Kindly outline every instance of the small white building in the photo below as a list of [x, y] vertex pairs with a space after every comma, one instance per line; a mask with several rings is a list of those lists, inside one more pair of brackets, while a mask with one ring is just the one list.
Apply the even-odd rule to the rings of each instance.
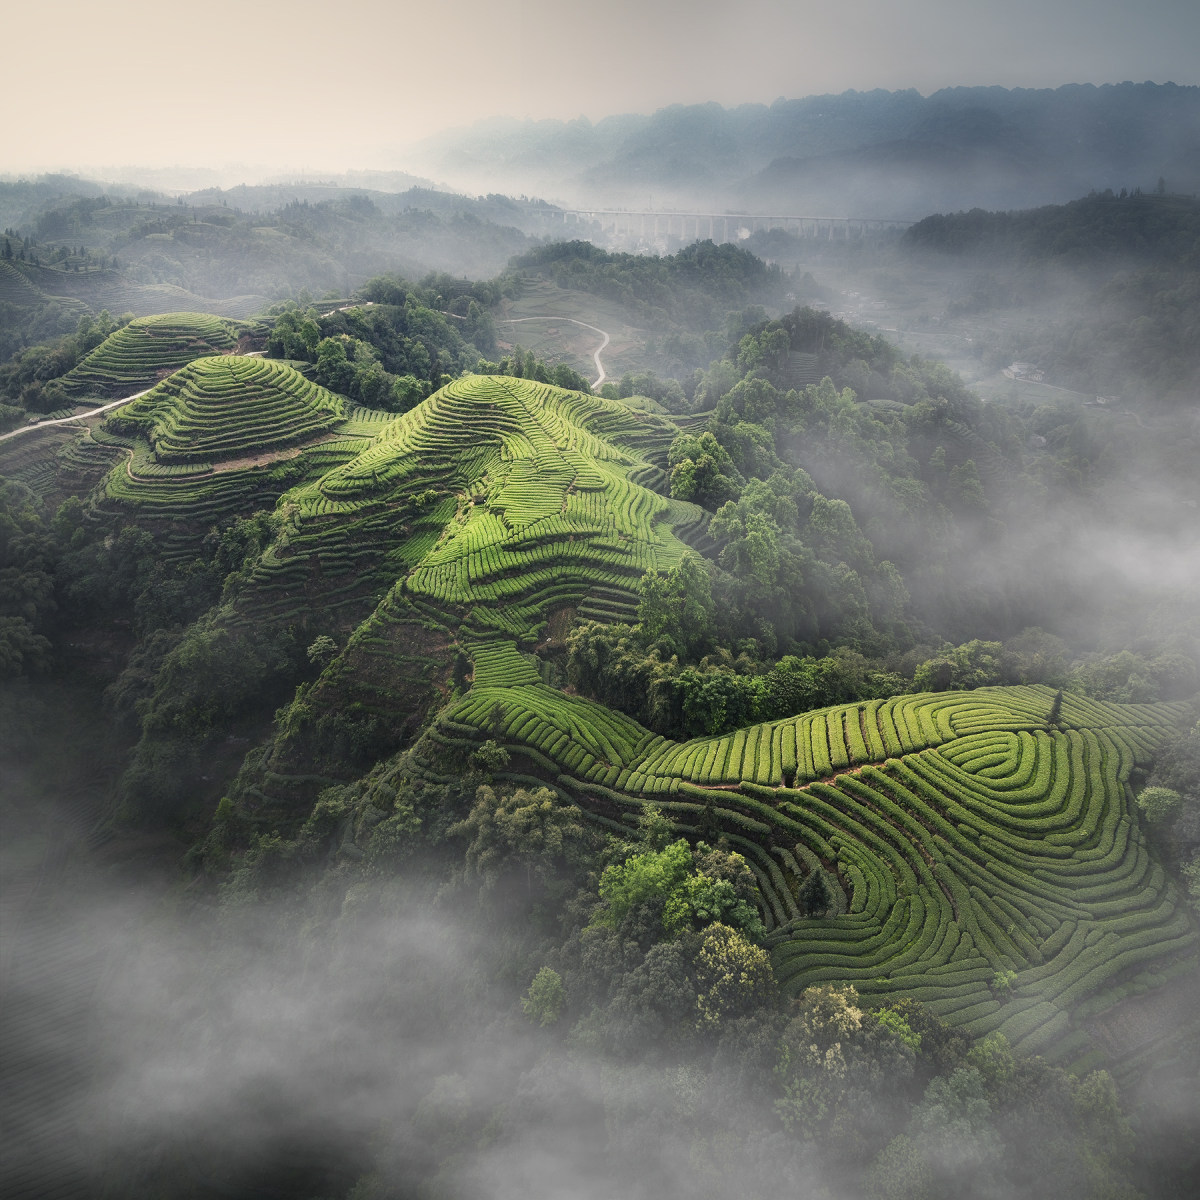
[[1003, 374], [1010, 379], [1021, 380], [1031, 382], [1043, 382], [1045, 373], [1035, 364], [1024, 362], [1013, 362], [1008, 367], [1003, 369]]

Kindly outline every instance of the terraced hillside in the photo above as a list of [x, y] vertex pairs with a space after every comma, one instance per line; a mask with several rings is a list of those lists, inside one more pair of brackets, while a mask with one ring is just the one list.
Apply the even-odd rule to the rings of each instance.
[[[760, 880], [778, 976], [790, 990], [831, 979], [852, 980], [864, 993], [917, 995], [952, 1023], [979, 1033], [1001, 1028], [1020, 1048], [1072, 1061], [1090, 1052], [1083, 1021], [1129, 995], [1197, 965], [1197, 936], [1179, 895], [1147, 852], [1126, 782], [1183, 715], [1183, 707], [1098, 704], [1038, 687], [913, 696], [821, 711], [680, 745], [652, 734], [627, 717], [545, 684], [532, 649], [553, 609], [601, 600], [626, 613], [639, 574], [678, 562], [693, 514], [641, 486], [656, 472], [643, 455], [662, 448], [665, 423], [611, 403], [519, 381], [490, 378], [459, 381], [387, 429], [368, 452], [286, 498], [295, 516], [286, 552], [265, 559], [257, 584], [304, 575], [311, 555], [338, 569], [337, 533], [401, 494], [426, 496], [423, 532], [393, 553], [399, 581], [332, 674], [385, 680], [398, 626], [438, 625], [446, 652], [458, 647], [471, 660], [470, 690], [442, 713], [425, 740], [424, 767], [434, 776], [445, 753], [467, 755], [487, 738], [498, 738], [515, 758], [514, 777], [550, 780], [596, 819], [626, 828], [647, 799], [657, 802], [685, 834], [726, 837], [747, 856]], [[816, 869], [824, 874], [832, 908], [816, 918], [801, 915], [800, 889]], [[386, 714], [387, 686], [328, 689]], [[341, 540], [341, 570], [353, 571], [355, 535]]]
[[96, 314], [105, 309], [111, 314], [131, 312], [139, 317], [161, 314], [202, 313], [235, 320], [245, 320], [271, 303], [267, 296], [251, 294], [222, 298], [203, 297], [174, 284], [136, 282], [122, 271], [109, 268], [75, 272], [65, 268], [5, 260], [0, 263], [0, 301], [20, 308], [53, 306], [75, 315]]
[[105, 476], [92, 501], [99, 510], [121, 519], [133, 518], [158, 535], [160, 552], [171, 561], [194, 554], [212, 526], [271, 506], [299, 480], [317, 476], [361, 453], [395, 417], [389, 414], [361, 408], [314, 384], [285, 364], [254, 358], [218, 355], [188, 365], [147, 394], [109, 415], [103, 423], [65, 445], [54, 462], [44, 464], [58, 479], [94, 479], [101, 471]]
[[[645, 802], [652, 801], [689, 837], [727, 837], [758, 876], [777, 976], [793, 992], [826, 980], [852, 981], [865, 995], [918, 997], [949, 1022], [978, 1034], [1000, 1029], [1020, 1048], [1078, 1066], [1094, 1054], [1087, 1021], [1122, 1000], [1197, 966], [1198, 936], [1180, 894], [1148, 852], [1127, 782], [1184, 714], [1183, 705], [1104, 705], [1036, 686], [906, 696], [826, 709], [679, 745], [653, 734], [629, 718], [549, 685], [534, 650], [554, 613], [571, 610], [607, 617], [631, 616], [640, 575], [678, 564], [705, 525], [700, 509], [662, 497], [662, 461], [676, 425], [620, 403], [521, 380], [485, 376], [461, 378], [400, 418], [380, 419], [370, 445], [281, 498], [281, 534], [253, 570], [230, 621], [291, 621], [315, 604], [324, 612], [375, 591], [374, 611], [284, 721], [273, 745], [243, 773], [237, 803], [263, 820], [303, 806], [328, 779], [333, 756], [321, 758], [321, 719], [348, 715], [386, 730], [414, 732], [424, 712], [442, 709], [413, 750], [414, 769], [435, 780], [491, 738], [512, 755], [510, 779], [550, 782], [599, 823], [628, 832]], [[155, 445], [185, 460], [210, 444], [204, 426], [164, 422]], [[818, 915], [804, 915], [816, 871], [824, 879]], [[153, 428], [160, 401], [145, 398], [143, 428]], [[449, 675], [456, 657], [467, 667], [453, 696]], [[217, 359], [211, 369], [236, 370], [237, 359]]]
[[231, 352], [237, 345], [237, 327], [229, 321], [207, 314], [179, 312], [139, 318], [113, 333], [62, 378], [62, 385], [75, 398], [114, 398], [135, 393], [194, 360], [205, 356]]
[[109, 424], [116, 432], [140, 435], [147, 440], [158, 463], [173, 464], [217, 461], [252, 452], [259, 454], [311, 438], [343, 420], [346, 403], [285, 364], [259, 358], [232, 356], [203, 357], [180, 369], [149, 392], [109, 418]]
[[[48, 298], [29, 279], [27, 275], [8, 260], [0, 260], [0, 303], [11, 305], [16, 308], [29, 308], [47, 304]], [[79, 305], [80, 311], [86, 311], [86, 305]]]
[[[541, 685], [529, 661], [511, 648], [491, 647], [476, 655], [474, 688], [443, 714], [429, 741], [467, 751], [488, 736], [499, 738], [520, 765], [548, 778], [598, 820], [627, 828], [643, 802], [653, 800], [688, 836], [725, 836], [748, 860], [760, 882], [777, 975], [790, 991], [832, 980], [853, 982], [863, 994], [913, 996], [975, 1035], [1001, 1029], [1020, 1049], [1068, 1062], [1091, 1061], [1086, 1019], [1197, 965], [1198, 937], [1180, 895], [1148, 853], [1126, 785], [1132, 767], [1145, 764], [1184, 706], [1096, 703], [1041, 687], [982, 689], [971, 693], [925, 694], [835, 708], [678, 745], [590, 702]], [[801, 889], [813, 871], [823, 872], [832, 905], [817, 917], [801, 915]]]
[[374, 597], [374, 612], [354, 630], [341, 654], [293, 711], [267, 755], [248, 767], [238, 792], [248, 809], [295, 817], [331, 775], [346, 769], [341, 742], [348, 725], [378, 746], [394, 746], [418, 730], [424, 714], [443, 705], [454, 664], [495, 654], [529, 674], [516, 646], [534, 646], [555, 613], [577, 612], [605, 619], [635, 615], [637, 582], [647, 570], [664, 570], [679, 562], [708, 523], [703, 509], [663, 497], [665, 454], [677, 429], [668, 419], [617, 402], [520, 379], [473, 375], [452, 383], [385, 428], [367, 451], [283, 497], [284, 526], [244, 587], [230, 621], [253, 628], [292, 624], [319, 610], [322, 623], [344, 620], [365, 593]]
[[136, 282], [122, 271], [106, 270], [77, 273], [43, 268], [31, 278], [54, 303], [77, 305], [96, 314], [105, 308], [112, 314], [131, 312], [139, 317], [177, 313], [204, 313], [236, 321], [247, 320], [270, 304], [269, 297], [259, 294], [246, 294], [219, 298], [200, 295], [176, 284]]
[[9, 260], [0, 260], [0, 304], [10, 305], [15, 310], [43, 309], [47, 307], [58, 307], [75, 318], [91, 311], [87, 303], [74, 297], [53, 295], [43, 290], [35, 280], [30, 278], [31, 274], [40, 279], [41, 273], [24, 264], [18, 265]]
[[673, 530], [688, 535], [702, 527], [705, 515], [695, 506], [666, 499], [646, 485], [663, 481], [662, 472], [645, 455], [664, 457], [675, 428], [667, 420], [614, 402], [528, 381], [476, 375], [448, 385], [420, 406], [386, 426], [368, 451], [285, 497], [289, 520], [285, 541], [264, 558], [253, 583], [260, 602], [285, 594], [318, 563], [322, 574], [360, 574], [387, 554], [390, 584], [400, 580], [393, 599], [451, 625], [466, 645], [484, 645], [497, 638], [535, 639], [554, 607], [573, 606], [598, 615], [631, 615], [641, 574], [673, 566], [688, 549]]

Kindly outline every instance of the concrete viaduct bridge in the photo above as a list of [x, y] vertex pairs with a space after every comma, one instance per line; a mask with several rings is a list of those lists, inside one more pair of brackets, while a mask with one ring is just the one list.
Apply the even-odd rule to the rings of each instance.
[[581, 233], [600, 230], [616, 237], [652, 241], [662, 237], [684, 241], [710, 239], [717, 243], [738, 241], [757, 231], [780, 229], [801, 238], [841, 241], [854, 240], [872, 232], [907, 229], [911, 221], [738, 213], [710, 213], [667, 211], [541, 209], [545, 224], [563, 226], [565, 232], [575, 225]]

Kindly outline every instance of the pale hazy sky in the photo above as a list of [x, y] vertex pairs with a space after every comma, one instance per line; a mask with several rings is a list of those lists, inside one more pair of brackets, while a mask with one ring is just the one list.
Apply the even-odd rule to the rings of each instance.
[[1067, 82], [1200, 82], [1200, 4], [1195, 0], [645, 0], [456, 0], [449, 4], [388, 0], [117, 0], [42, 0], [22, 5], [4, 20], [4, 65], [0, 85], [6, 119], [0, 173], [119, 164], [216, 166], [233, 163], [312, 169], [404, 166], [402, 146], [441, 129], [496, 115], [569, 118], [651, 110], [673, 102], [756, 102], [850, 89], [914, 87], [926, 94], [948, 84], [1053, 87]]

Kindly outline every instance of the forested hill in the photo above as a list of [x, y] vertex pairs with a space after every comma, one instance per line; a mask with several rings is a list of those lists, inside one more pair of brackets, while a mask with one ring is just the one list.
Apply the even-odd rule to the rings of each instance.
[[345, 297], [366, 281], [384, 271], [399, 271], [411, 279], [438, 270], [475, 279], [492, 277], [530, 243], [523, 207], [504, 197], [481, 199], [420, 189], [390, 195], [357, 188], [274, 187], [169, 197], [52, 178], [31, 183], [0, 183], [0, 361], [31, 345], [74, 331], [81, 316], [129, 313], [140, 316], [173, 311], [204, 311], [242, 319], [268, 306], [271, 297], [301, 293]]
[[782, 303], [788, 282], [778, 267], [770, 267], [753, 254], [732, 244], [716, 245], [710, 241], [693, 243], [673, 255], [659, 256], [607, 252], [584, 240], [540, 246], [514, 257], [509, 269], [551, 278], [561, 287], [589, 292], [618, 303], [636, 319], [654, 328], [681, 326], [699, 330], [721, 328], [728, 313], [754, 304], [776, 306]]
[[[901, 243], [913, 260], [950, 272], [969, 272], [968, 299], [957, 305], [965, 321], [991, 310], [1007, 310], [1005, 318], [969, 328], [977, 346], [1003, 365], [1015, 359], [1035, 363], [1054, 385], [1137, 403], [1148, 410], [1191, 409], [1200, 388], [1200, 338], [1196, 337], [1195, 315], [1200, 305], [1200, 199], [1168, 192], [1161, 181], [1158, 189], [1095, 193], [1066, 204], [1012, 212], [969, 211], [928, 216], [907, 230]], [[957, 273], [952, 277], [960, 289], [967, 281]]]
[[1122, 189], [1118, 195], [1109, 189], [1063, 205], [1051, 205], [1029, 210], [1004, 212], [976, 209], [966, 212], [930, 215], [912, 226], [903, 234], [903, 244], [913, 249], [1006, 262], [1051, 262], [1088, 269], [1113, 263], [1161, 264], [1200, 270], [1200, 200], [1193, 196], [1167, 193], [1164, 186], [1162, 192]]

